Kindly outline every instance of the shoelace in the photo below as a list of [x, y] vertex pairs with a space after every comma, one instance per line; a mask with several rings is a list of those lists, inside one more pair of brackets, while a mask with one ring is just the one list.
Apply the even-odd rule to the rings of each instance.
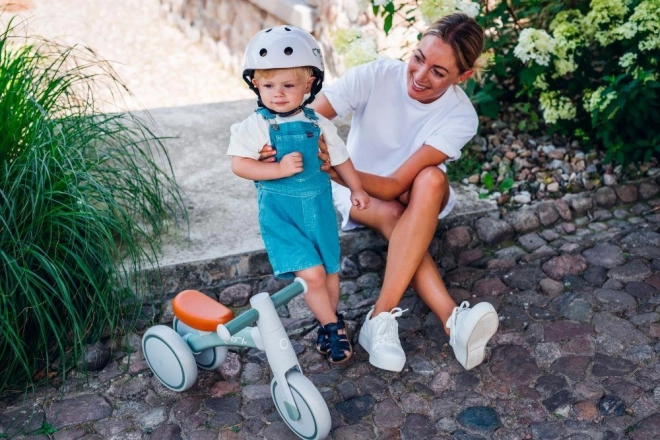
[[469, 309], [469, 304], [467, 301], [463, 301], [459, 307], [455, 307], [448, 321], [447, 326], [451, 331], [450, 334], [450, 343], [455, 345], [457, 336], [456, 326], [458, 315], [465, 310]]
[[398, 324], [395, 319], [399, 317], [409, 309], [402, 310], [399, 306], [390, 311], [390, 316], [380, 322], [378, 328], [377, 326], [376, 334], [382, 338], [378, 339], [379, 343], [385, 343], [394, 344], [400, 347], [400, 343], [398, 335]]

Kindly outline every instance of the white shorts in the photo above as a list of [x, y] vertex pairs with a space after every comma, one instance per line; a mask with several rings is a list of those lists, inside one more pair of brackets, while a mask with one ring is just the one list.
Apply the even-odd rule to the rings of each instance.
[[[349, 215], [352, 204], [350, 198], [350, 190], [347, 188], [332, 181], [333, 200], [336, 209], [342, 217], [341, 228], [344, 232], [350, 230], [360, 227], [364, 226], [352, 220]], [[454, 190], [450, 187], [449, 200], [444, 208], [441, 212], [438, 218], [441, 219], [447, 216], [452, 210], [456, 203], [456, 196]]]

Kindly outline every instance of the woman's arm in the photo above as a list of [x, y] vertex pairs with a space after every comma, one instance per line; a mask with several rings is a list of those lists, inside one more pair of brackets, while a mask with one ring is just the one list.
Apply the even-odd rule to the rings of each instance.
[[[396, 199], [409, 190], [417, 174], [423, 169], [430, 166], [437, 166], [447, 160], [448, 156], [431, 146], [424, 145], [407, 160], [390, 176], [379, 176], [374, 174], [358, 171], [362, 184], [364, 190], [371, 196], [385, 201]], [[334, 181], [344, 186], [348, 186], [346, 184], [336, 172], [331, 172], [331, 176]]]
[[337, 116], [336, 112], [324, 94], [319, 94], [316, 98], [309, 106], [317, 112], [326, 118], [330, 120]]

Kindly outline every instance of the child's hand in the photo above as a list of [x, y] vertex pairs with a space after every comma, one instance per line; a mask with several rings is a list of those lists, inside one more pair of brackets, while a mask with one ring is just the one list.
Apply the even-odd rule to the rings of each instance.
[[351, 199], [352, 205], [356, 207], [359, 210], [364, 210], [370, 206], [370, 197], [364, 190], [360, 189], [361, 190], [351, 191]]
[[282, 177], [288, 177], [295, 174], [299, 173], [303, 171], [303, 161], [302, 154], [298, 152], [294, 152], [288, 154], [283, 157], [279, 163], [279, 167]]

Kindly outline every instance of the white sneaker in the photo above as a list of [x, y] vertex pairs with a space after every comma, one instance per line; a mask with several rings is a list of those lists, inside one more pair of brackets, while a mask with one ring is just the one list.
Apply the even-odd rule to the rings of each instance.
[[405, 310], [397, 307], [388, 312], [382, 312], [372, 319], [373, 307], [368, 313], [360, 331], [359, 338], [359, 343], [369, 354], [369, 362], [378, 368], [391, 371], [399, 372], [402, 370], [406, 360], [405, 354], [401, 346], [398, 333], [398, 325], [396, 318], [400, 317]]
[[470, 309], [468, 302], [464, 301], [460, 306], [455, 308], [446, 325], [450, 330], [450, 344], [453, 348], [456, 358], [467, 371], [482, 363], [485, 355], [485, 348], [487, 343], [497, 330], [499, 323], [497, 312], [493, 306], [487, 302], [483, 302], [479, 303]]

